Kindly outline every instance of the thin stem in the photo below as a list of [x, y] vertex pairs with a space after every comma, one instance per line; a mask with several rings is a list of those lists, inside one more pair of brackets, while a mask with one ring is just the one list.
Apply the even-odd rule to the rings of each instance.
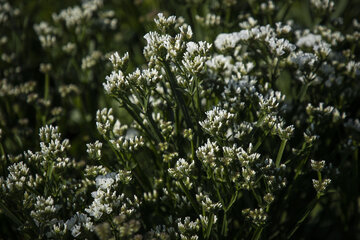
[[222, 205], [225, 212], [226, 208], [225, 203], [222, 197], [221, 196], [218, 185], [217, 184], [213, 179], [215, 185], [216, 191], [218, 198]]
[[264, 141], [266, 137], [267, 137], [270, 132], [270, 130], [265, 130], [261, 137], [259, 137], [259, 138], [255, 146], [254, 145], [253, 151], [257, 151], [257, 150], [261, 145]]
[[287, 141], [286, 139], [283, 139], [280, 146], [277, 156], [276, 161], [276, 167], [278, 168], [280, 165], [281, 159], [286, 145]]
[[293, 235], [297, 230], [300, 226], [305, 220], [312, 211], [316, 205], [318, 199], [314, 199], [309, 205], [309, 206], [300, 220], [298, 221], [293, 229], [288, 236], [287, 239], [291, 239]]
[[194, 161], [196, 158], [196, 151], [193, 138], [195, 136], [193, 136], [191, 140], [191, 145], [192, 157]]
[[19, 226], [22, 226], [23, 225], [19, 218], [15, 217], [17, 216], [11, 212], [1, 200], [0, 203], [0, 208], [3, 209], [3, 210], [5, 214], [6, 215], [14, 222]]
[[221, 232], [224, 237], [228, 236], [227, 235], [228, 230], [227, 223], [227, 215], [225, 210], [224, 214], [222, 226]]
[[209, 239], [211, 232], [212, 227], [214, 222], [214, 214], [212, 213], [209, 218], [209, 222], [207, 227], [205, 235], [205, 239]]
[[189, 191], [184, 184], [182, 180], [180, 180], [180, 186], [183, 191], [193, 207], [197, 214], [200, 214], [197, 202], [196, 201], [191, 195]]
[[138, 164], [132, 172], [137, 180], [140, 186], [141, 186], [144, 191], [148, 191], [150, 190], [143, 181], [143, 178], [142, 180], [141, 175], [143, 175], [141, 169], [140, 171], [140, 166], [139, 168]]
[[2, 143], [0, 141], [0, 149], [1, 153], [0, 160], [1, 161], [0, 166], [1, 167], [0, 170], [2, 173], [2, 175], [5, 175], [7, 164], [7, 160], [5, 151]]
[[299, 97], [300, 102], [303, 102], [305, 98], [307, 90], [311, 83], [307, 83], [303, 85], [302, 86], [302, 87], [300, 91], [299, 95], [298, 99]]
[[[49, 99], [49, 86], [50, 82], [49, 84], [50, 78], [49, 80], [49, 75], [47, 72], [45, 75], [44, 92], [44, 99], [45, 101]], [[43, 113], [41, 117], [42, 123], [44, 125], [46, 125], [46, 117], [48, 113], [48, 108], [46, 108], [45, 113]]]
[[317, 171], [318, 179], [320, 183], [322, 180], [322, 176], [320, 171]]
[[0, 147], [1, 155], [5, 157], [6, 157], [5, 151], [2, 143], [0, 141]]
[[153, 130], [157, 135], [160, 140], [160, 141], [164, 141], [164, 139], [158, 127], [154, 121], [151, 115], [150, 110], [149, 112], [147, 108], [146, 113], [146, 115], [149, 122], [150, 122], [150, 126], [154, 129]]
[[253, 187], [252, 185], [250, 188], [252, 193], [254, 197], [260, 206], [262, 203], [261, 197], [259, 197], [257, 193], [256, 193], [254, 188]]
[[[135, 164], [137, 164], [135, 168], [130, 171], [133, 173], [139, 184], [143, 189], [144, 191], [148, 191], [149, 189], [143, 181], [141, 177], [143, 175], [138, 163]], [[125, 158], [121, 151], [116, 150], [116, 149], [109, 140], [110, 139], [106, 139], [110, 146], [112, 150], [115, 154], [120, 163], [122, 163], [126, 168], [128, 167], [128, 163]]]
[[304, 158], [297, 167], [295, 171], [295, 175], [294, 180], [296, 180], [300, 174], [301, 172], [302, 167], [304, 166], [310, 156], [310, 154], [309, 152], [305, 158], [304, 156]]
[[49, 94], [49, 75], [47, 72], [45, 75], [45, 79], [44, 94], [44, 99], [47, 100], [48, 100]]
[[284, 22], [284, 21], [286, 17], [289, 12], [290, 8], [291, 9], [293, 1], [291, 0], [292, 1], [288, 1], [286, 9], [280, 21], [280, 22]]
[[149, 139], [151, 139], [155, 140], [155, 143], [158, 143], [159, 141], [159, 139], [153, 137], [155, 136], [149, 132], [148, 128], [145, 127], [140, 117], [140, 116], [127, 105], [127, 103], [126, 102], [123, 106], [126, 110], [134, 119], [141, 127], [145, 132]]
[[238, 194], [238, 190], [237, 189], [234, 195], [233, 194], [229, 204], [226, 208], [226, 211], [229, 211], [234, 203], [236, 202]]
[[182, 93], [177, 90], [177, 86], [175, 77], [170, 68], [168, 63], [166, 62], [163, 63], [166, 72], [169, 77], [169, 81], [171, 89], [174, 95], [175, 99], [179, 104], [182, 111], [184, 115], [185, 120], [188, 127], [193, 129], [193, 125], [186, 105], [183, 98]]
[[260, 239], [263, 229], [263, 227], [260, 227], [260, 226], [255, 229], [257, 230], [255, 230], [253, 235], [251, 239], [253, 240], [257, 240]]

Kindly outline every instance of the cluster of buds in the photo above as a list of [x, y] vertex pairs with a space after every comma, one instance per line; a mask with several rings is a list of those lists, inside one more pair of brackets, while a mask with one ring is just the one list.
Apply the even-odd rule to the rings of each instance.
[[267, 219], [267, 215], [263, 208], [256, 209], [252, 210], [248, 208], [243, 210], [242, 213], [245, 217], [246, 219], [250, 221], [254, 224], [258, 226], [261, 226], [265, 224]]
[[105, 108], [100, 111], [100, 110], [97, 111], [96, 116], [96, 125], [98, 130], [103, 136], [107, 136], [110, 132], [112, 130], [112, 126], [114, 123], [114, 118], [112, 108], [109, 109]]

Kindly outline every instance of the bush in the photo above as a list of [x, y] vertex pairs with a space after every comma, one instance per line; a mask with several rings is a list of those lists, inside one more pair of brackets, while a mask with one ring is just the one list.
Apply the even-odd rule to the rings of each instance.
[[[2, 54], [0, 91], [1, 209], [0, 215], [2, 237], [8, 239], [50, 238], [59, 239], [258, 239], [358, 238], [360, 226], [358, 216], [360, 113], [357, 103], [360, 98], [360, 71], [359, 52], [360, 24], [355, 2], [321, 0], [299, 1], [253, 1], [241, 2], [225, 0], [159, 2], [155, 1], [113, 1], [90, 0], [61, 10], [64, 6], [51, 6], [44, 2], [1, 2], [0, 13]], [[144, 43], [138, 36], [144, 34]]]

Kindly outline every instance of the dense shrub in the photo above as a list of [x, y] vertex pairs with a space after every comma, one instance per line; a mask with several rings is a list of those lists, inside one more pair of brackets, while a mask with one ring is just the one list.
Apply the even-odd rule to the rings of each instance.
[[74, 6], [54, 5], [44, 2], [1, 1], [0, 6], [1, 39], [0, 126], [1, 175], [0, 204], [1, 237], [8, 239], [48, 238], [53, 239], [296, 239], [322, 238], [335, 239], [359, 238], [359, 132], [360, 66], [359, 57], [360, 23], [355, 1], [312, 0], [308, 1], [235, 1], [231, 0], [185, 1], [114, 1], [88, 0]]

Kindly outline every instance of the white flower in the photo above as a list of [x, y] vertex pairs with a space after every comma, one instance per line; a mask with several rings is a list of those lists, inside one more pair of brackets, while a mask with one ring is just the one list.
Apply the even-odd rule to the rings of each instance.
[[224, 109], [220, 109], [219, 107], [215, 107], [211, 110], [206, 112], [207, 119], [198, 123], [206, 130], [212, 134], [220, 136], [225, 134], [228, 127], [231, 122], [235, 117], [236, 116], [232, 113], [231, 113]]
[[297, 53], [291, 58], [291, 61], [297, 65], [300, 69], [303, 69], [305, 67], [312, 69], [318, 61], [318, 57], [312, 53], [304, 53], [301, 51]]
[[186, 48], [187, 52], [188, 52], [193, 55], [195, 53], [198, 51], [198, 45], [194, 42], [189, 42], [186, 44]]
[[106, 190], [111, 188], [112, 184], [116, 181], [115, 180], [116, 173], [110, 173], [104, 176], [100, 176], [96, 177], [95, 182], [96, 180], [96, 186], [100, 189]]
[[240, 36], [236, 33], [224, 34], [226, 33], [220, 33], [216, 38], [214, 43], [216, 48], [221, 51], [226, 51], [226, 50], [235, 48], [236, 45], [240, 39]]
[[321, 42], [322, 38], [320, 35], [316, 35], [311, 33], [308, 34], [303, 36], [299, 38], [297, 42], [296, 43], [297, 46], [302, 47], [313, 47], [319, 43]]
[[129, 54], [127, 51], [121, 58], [118, 53], [119, 52], [114, 52], [109, 58], [109, 59], [113, 65], [114, 68], [117, 69], [122, 69], [126, 67], [127, 63], [129, 60]]
[[107, 82], [103, 84], [106, 93], [110, 94], [115, 93], [118, 91], [125, 90], [126, 88], [129, 84], [125, 77], [124, 76], [122, 71], [118, 70], [116, 73], [116, 71], [112, 71], [112, 73], [108, 76], [105, 78]]

